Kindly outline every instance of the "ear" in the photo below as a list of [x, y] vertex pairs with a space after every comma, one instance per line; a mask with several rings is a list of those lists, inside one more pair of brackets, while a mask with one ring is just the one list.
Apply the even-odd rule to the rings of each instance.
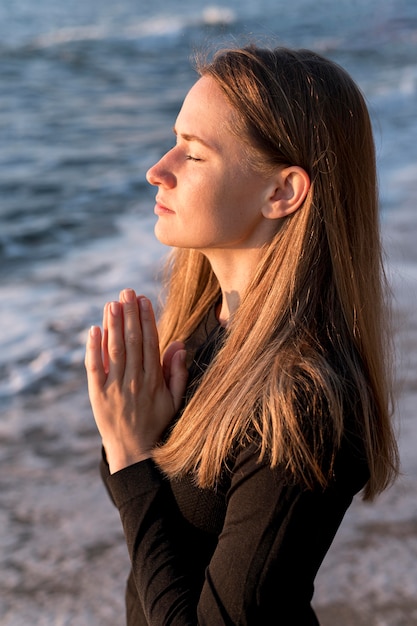
[[276, 219], [285, 217], [295, 212], [303, 203], [310, 188], [310, 179], [306, 171], [299, 166], [290, 166], [280, 169], [274, 177], [273, 188], [262, 210], [263, 216], [268, 219]]

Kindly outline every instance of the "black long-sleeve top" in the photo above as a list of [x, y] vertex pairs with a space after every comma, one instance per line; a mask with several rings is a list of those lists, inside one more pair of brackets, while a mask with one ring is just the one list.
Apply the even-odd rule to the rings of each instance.
[[[190, 475], [172, 482], [166, 479], [152, 460], [145, 460], [110, 475], [106, 462], [102, 462], [102, 474], [110, 494], [120, 513], [132, 566], [126, 593], [127, 626], [317, 626], [318, 620], [311, 606], [316, 574], [353, 497], [364, 485], [368, 477], [367, 466], [360, 451], [345, 439], [336, 461], [333, 480], [327, 489], [310, 490], [298, 483], [280, 466], [271, 469], [267, 460], [259, 462], [259, 449], [253, 444], [240, 449], [234, 454], [232, 466], [227, 469], [215, 489], [198, 489]], [[213, 320], [208, 319], [202, 324], [187, 346], [193, 358], [188, 387], [190, 393], [211, 359], [221, 338], [221, 329], [212, 330]]]

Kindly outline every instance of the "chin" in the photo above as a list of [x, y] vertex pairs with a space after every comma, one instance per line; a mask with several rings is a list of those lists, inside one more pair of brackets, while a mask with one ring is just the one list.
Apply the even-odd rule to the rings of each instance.
[[157, 222], [154, 229], [154, 233], [156, 238], [161, 244], [172, 247], [178, 247], [178, 240], [171, 235], [173, 234], [166, 231], [170, 229], [168, 229], [159, 227]]

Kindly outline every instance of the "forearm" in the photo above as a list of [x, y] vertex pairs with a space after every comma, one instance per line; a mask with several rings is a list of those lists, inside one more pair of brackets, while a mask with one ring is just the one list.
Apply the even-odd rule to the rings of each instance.
[[168, 623], [177, 626], [193, 626], [197, 625], [196, 610], [198, 592], [195, 588], [195, 581], [185, 566], [185, 560], [181, 554], [181, 542], [178, 532], [178, 514], [177, 507], [168, 483], [164, 479], [152, 460], [146, 460], [107, 477], [107, 485], [120, 514], [139, 598], [148, 621], [151, 625], [160, 626]]

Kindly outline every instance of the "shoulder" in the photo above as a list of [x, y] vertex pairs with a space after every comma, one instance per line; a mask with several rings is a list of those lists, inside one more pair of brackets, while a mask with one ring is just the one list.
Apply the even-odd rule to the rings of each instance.
[[340, 491], [352, 496], [362, 490], [369, 478], [369, 470], [362, 438], [353, 430], [348, 427], [342, 436], [340, 444], [337, 448], [333, 449], [331, 443], [324, 447], [328, 456], [325, 462], [331, 465], [327, 483], [323, 485], [317, 480], [306, 481], [302, 472], [294, 471], [294, 467], [285, 460], [285, 455], [282, 462], [273, 462], [269, 449], [262, 453], [260, 436], [256, 435], [250, 443], [238, 446], [230, 457], [227, 465], [229, 488], [231, 492], [239, 487], [244, 483], [252, 483], [253, 494], [261, 494], [263, 487], [266, 494], [272, 490], [292, 489], [294, 492], [322, 494], [327, 492]]

